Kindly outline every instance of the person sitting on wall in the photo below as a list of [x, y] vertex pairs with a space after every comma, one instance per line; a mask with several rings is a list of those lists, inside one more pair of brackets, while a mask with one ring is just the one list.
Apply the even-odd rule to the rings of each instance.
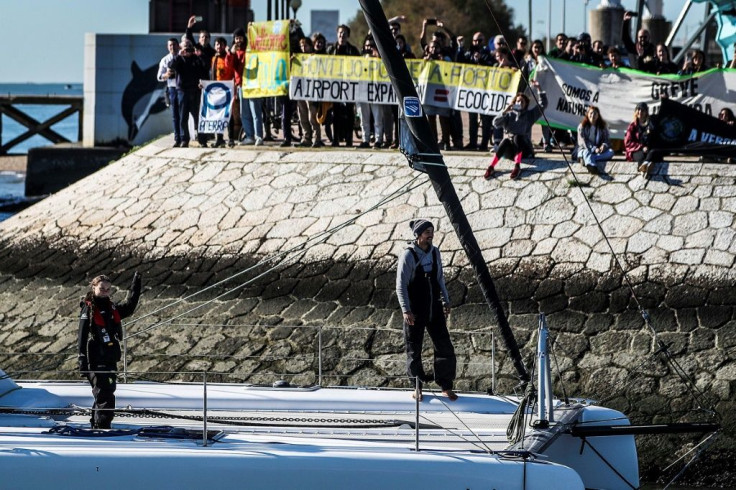
[[662, 153], [651, 148], [654, 141], [654, 124], [649, 114], [648, 104], [642, 102], [636, 105], [633, 121], [629, 125], [625, 134], [624, 143], [626, 160], [638, 163], [638, 171], [646, 178], [650, 178], [653, 168], [653, 164], [662, 160]]
[[514, 168], [510, 175], [510, 179], [517, 179], [521, 172], [520, 164], [523, 156], [533, 156], [533, 148], [529, 135], [532, 125], [542, 116], [542, 111], [547, 105], [547, 97], [545, 92], [540, 91], [539, 83], [534, 80], [529, 82], [537, 89], [539, 105], [529, 110], [529, 97], [522, 93], [518, 93], [502, 113], [494, 118], [493, 125], [497, 128], [503, 128], [505, 136], [494, 155], [491, 163], [485, 171], [484, 177], [487, 181], [494, 175], [495, 167], [501, 158], [513, 158]]
[[577, 128], [578, 148], [578, 155], [589, 172], [594, 173], [600, 173], [596, 163], [608, 161], [613, 157], [614, 153], [611, 147], [607, 125], [598, 108], [594, 106], [589, 106], [583, 119]]

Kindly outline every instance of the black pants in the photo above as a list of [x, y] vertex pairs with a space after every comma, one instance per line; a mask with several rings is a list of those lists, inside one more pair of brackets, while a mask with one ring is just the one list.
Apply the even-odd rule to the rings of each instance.
[[117, 366], [96, 365], [96, 371], [88, 373], [87, 377], [92, 387], [92, 393], [95, 400], [92, 409], [92, 415], [90, 422], [92, 428], [109, 429], [114, 416], [116, 382], [117, 374], [109, 371], [116, 371]]
[[529, 139], [526, 135], [514, 135], [510, 138], [504, 138], [499, 145], [497, 152], [497, 155], [502, 158], [513, 159], [515, 155], [521, 152], [523, 157], [528, 157], [533, 156], [534, 153], [533, 148]]
[[333, 128], [333, 146], [338, 146], [340, 141], [343, 139], [348, 147], [353, 146], [353, 131], [355, 119], [354, 104], [333, 103], [333, 118], [332, 122]]
[[182, 142], [189, 142], [191, 138], [189, 130], [189, 117], [192, 116], [194, 123], [194, 127], [197, 132], [197, 141], [203, 145], [206, 141], [203, 134], [200, 135], [198, 131], [198, 117], [200, 98], [199, 90], [194, 89], [189, 90], [177, 90], [177, 96], [179, 105], [180, 117], [179, 119]]
[[663, 159], [663, 152], [659, 150], [650, 150], [646, 153], [640, 150], [632, 153], [632, 158], [635, 162], [640, 164], [644, 162], [645, 160], [656, 163], [657, 162], [661, 162]]
[[424, 371], [422, 363], [422, 347], [425, 329], [429, 335], [434, 345], [434, 379], [442, 390], [452, 389], [456, 373], [456, 357], [447, 328], [444, 313], [440, 310], [433, 315], [432, 321], [428, 321], [425, 317], [415, 314], [415, 323], [411, 326], [404, 322], [404, 335], [407, 358], [407, 373], [412, 378], [419, 377], [420, 382], [429, 380]]

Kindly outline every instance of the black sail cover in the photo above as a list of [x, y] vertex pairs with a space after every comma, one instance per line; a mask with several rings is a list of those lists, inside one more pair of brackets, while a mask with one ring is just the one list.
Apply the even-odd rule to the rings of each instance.
[[406, 154], [409, 146], [413, 146], [414, 155], [407, 155], [412, 166], [427, 173], [438, 197], [443, 206], [473, 269], [484, 297], [497, 320], [499, 330], [507, 351], [522, 382], [529, 382], [529, 375], [523, 363], [519, 349], [479, 246], [470, 226], [439, 150], [436, 139], [431, 135], [429, 123], [421, 108], [415, 86], [404, 60], [397, 49], [384, 12], [378, 0], [359, 0], [370, 30], [375, 40], [378, 50], [385, 65], [400, 107], [406, 117], [402, 123], [402, 151]]

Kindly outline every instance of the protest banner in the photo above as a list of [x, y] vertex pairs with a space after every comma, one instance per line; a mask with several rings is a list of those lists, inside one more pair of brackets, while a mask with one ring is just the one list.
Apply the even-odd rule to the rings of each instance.
[[599, 108], [601, 115], [608, 124], [612, 138], [623, 139], [628, 124], [632, 121], [635, 105], [640, 102], [648, 102], [651, 114], [657, 114], [662, 98], [667, 98], [714, 117], [722, 108], [733, 106], [733, 94], [736, 89], [736, 70], [711, 70], [689, 76], [666, 75], [658, 76], [630, 69], [603, 69], [555, 59], [543, 58], [535, 71], [536, 79], [547, 93], [549, 105], [545, 113], [552, 126], [574, 130], [581, 121], [588, 107], [593, 105]]
[[287, 95], [289, 90], [289, 21], [281, 21], [255, 22], [248, 23], [248, 47], [246, 52], [242, 86], [242, 93], [244, 98], [268, 97]]
[[715, 156], [726, 158], [733, 156], [736, 152], [736, 126], [727, 123], [705, 113], [668, 99], [663, 99], [661, 103], [661, 109], [655, 117], [655, 147], [667, 149], [679, 153]]
[[[520, 77], [518, 71], [502, 68], [463, 64], [440, 61], [406, 60], [407, 67], [415, 82], [420, 99], [423, 105], [454, 109], [492, 115], [500, 113], [507, 105], [516, 92]], [[291, 68], [290, 97], [295, 100], [330, 101], [335, 102], [365, 102], [377, 104], [398, 104], [383, 62], [378, 58], [319, 55], [296, 55]]]
[[201, 81], [202, 87], [199, 118], [197, 132], [200, 133], [226, 133], [231, 115], [231, 107], [234, 96], [234, 84], [232, 80], [227, 81]]

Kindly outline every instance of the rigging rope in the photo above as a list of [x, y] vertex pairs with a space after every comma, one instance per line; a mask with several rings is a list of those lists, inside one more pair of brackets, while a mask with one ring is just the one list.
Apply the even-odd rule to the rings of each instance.
[[137, 336], [182, 317], [250, 284], [260, 278], [282, 266], [286, 263], [296, 261], [300, 256], [288, 256], [297, 253], [305, 254], [312, 246], [325, 241], [338, 231], [354, 223], [361, 217], [379, 208], [389, 202], [410, 192], [427, 182], [415, 183], [422, 175], [418, 174], [402, 187], [384, 197], [375, 204], [353, 217], [308, 239], [304, 242], [286, 250], [260, 260], [257, 264], [183, 298], [162, 307], [150, 313], [127, 322], [128, 325], [134, 323], [163, 310], [172, 307], [181, 302], [192, 298], [209, 290], [232, 280], [258, 267], [275, 261], [281, 257], [282, 260], [258, 275], [236, 286], [213, 298], [168, 319], [157, 322], [133, 334], [127, 335], [125, 339]]

